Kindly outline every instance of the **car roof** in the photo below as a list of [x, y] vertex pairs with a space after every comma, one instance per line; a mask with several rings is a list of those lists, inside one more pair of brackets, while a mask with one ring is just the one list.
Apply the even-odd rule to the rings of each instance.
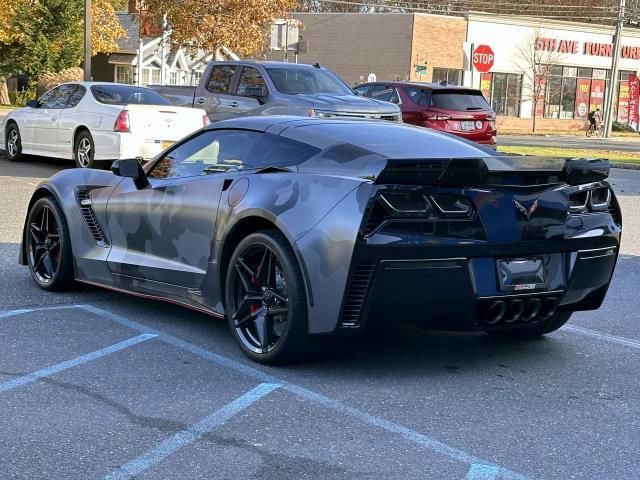
[[86, 87], [97, 86], [122, 86], [136, 88], [141, 88], [148, 89], [148, 87], [141, 86], [129, 84], [120, 83], [116, 82], [106, 82], [84, 81], [67, 81], [55, 86], [68, 84], [72, 84], [76, 85], [78, 84]]
[[391, 122], [375, 120], [343, 120], [293, 116], [263, 116], [259, 117], [249, 117], [219, 121], [204, 128], [208, 130], [228, 129], [248, 129], [277, 134], [323, 149], [338, 145], [349, 144], [385, 158], [461, 158], [494, 155], [496, 154], [477, 144], [448, 134], [425, 128]]
[[311, 64], [292, 63], [275, 61], [244, 60], [230, 60], [228, 61], [216, 61], [213, 63], [219, 64], [223, 64], [246, 65], [255, 66], [272, 67], [294, 69], [298, 69], [302, 68], [307, 69], [324, 69], [321, 65], [316, 66]]
[[394, 86], [406, 86], [426, 89], [433, 90], [439, 90], [443, 89], [452, 90], [464, 90], [468, 91], [471, 90], [475, 91], [479, 91], [478, 89], [470, 87], [456, 85], [447, 83], [448, 84], [435, 83], [419, 82], [397, 81], [377, 81], [375, 82], [367, 82], [357, 85], [357, 87], [366, 85], [381, 84], [389, 85]]

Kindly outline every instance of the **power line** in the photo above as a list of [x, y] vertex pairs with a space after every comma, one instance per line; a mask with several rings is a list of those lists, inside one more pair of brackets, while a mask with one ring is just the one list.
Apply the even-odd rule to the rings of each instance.
[[[388, 10], [403, 11], [408, 11], [422, 13], [474, 13], [466, 9], [461, 6], [453, 7], [454, 6], [439, 5], [440, 8], [425, 8], [410, 6], [391, 5], [383, 3], [361, 2], [357, 2], [345, 0], [315, 0], [319, 3], [326, 3], [344, 5], [379, 8]], [[543, 12], [529, 15], [512, 12], [503, 12], [499, 13], [503, 15], [508, 13], [513, 16], [524, 18], [533, 18], [542, 17], [552, 19], [570, 19], [615, 20], [618, 16], [578, 16], [568, 13], [565, 15], [550, 15]], [[501, 7], [501, 4], [493, 3], [493, 8]], [[519, 5], [518, 11], [522, 11], [522, 5]]]

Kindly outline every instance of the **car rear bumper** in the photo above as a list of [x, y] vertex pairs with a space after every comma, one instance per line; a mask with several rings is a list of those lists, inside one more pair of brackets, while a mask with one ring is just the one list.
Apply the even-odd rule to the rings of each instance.
[[521, 327], [543, 321], [555, 311], [571, 311], [596, 309], [601, 305], [614, 270], [618, 252], [617, 242], [611, 242], [611, 247], [570, 251], [547, 254], [552, 263], [553, 278], [547, 288], [517, 292], [500, 292], [495, 257], [461, 257], [427, 258], [416, 256], [401, 258], [384, 257], [373, 260], [362, 258], [353, 268], [339, 323], [340, 329], [361, 329], [372, 319], [392, 323], [415, 323], [428, 328], [457, 331], [480, 331]]

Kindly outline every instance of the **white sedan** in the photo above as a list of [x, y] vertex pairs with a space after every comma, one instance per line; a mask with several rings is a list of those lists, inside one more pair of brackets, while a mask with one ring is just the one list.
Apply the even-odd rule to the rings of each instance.
[[10, 160], [17, 161], [26, 153], [64, 159], [73, 159], [80, 168], [99, 168], [107, 161], [128, 158], [152, 158], [171, 144], [209, 123], [205, 110], [173, 106], [167, 99], [151, 89], [136, 86], [112, 83], [80, 82], [62, 84], [45, 93], [39, 100], [28, 102], [27, 107], [9, 113], [0, 124], [6, 154]]

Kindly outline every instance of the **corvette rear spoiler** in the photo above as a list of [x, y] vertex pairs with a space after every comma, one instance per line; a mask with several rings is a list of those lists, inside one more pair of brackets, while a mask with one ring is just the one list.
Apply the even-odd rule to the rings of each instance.
[[388, 160], [385, 166], [376, 178], [374, 183], [383, 184], [399, 184], [467, 187], [489, 185], [516, 186], [530, 186], [563, 183], [574, 185], [589, 183], [605, 180], [609, 175], [610, 165], [607, 159], [593, 159], [517, 156], [495, 156], [493, 157], [448, 159], [402, 160]]

